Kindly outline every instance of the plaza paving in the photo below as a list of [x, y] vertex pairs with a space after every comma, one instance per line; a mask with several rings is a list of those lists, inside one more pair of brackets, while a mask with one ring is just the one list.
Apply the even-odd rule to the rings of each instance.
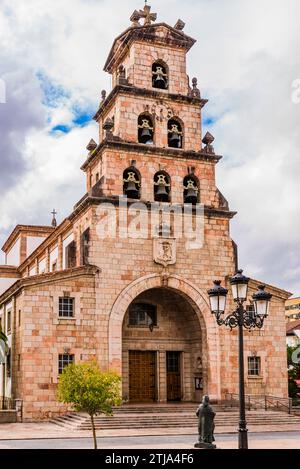
[[[68, 429], [60, 427], [51, 423], [20, 423], [16, 424], [0, 424], [0, 449], [27, 448], [32, 449], [61, 448], [87, 448], [92, 448], [91, 432]], [[197, 437], [197, 428], [157, 428], [153, 429], [129, 429], [107, 430], [98, 430], [97, 434], [99, 442], [99, 448], [115, 449], [142, 448], [148, 449], [161, 448], [192, 449]], [[300, 449], [300, 425], [270, 426], [259, 426], [249, 427], [249, 448], [280, 449]], [[237, 449], [237, 427], [217, 427], [216, 438], [218, 447], [222, 449]]]
[[[175, 449], [192, 450], [196, 439], [196, 435], [168, 435], [170, 436], [124, 437], [108, 437], [98, 438], [98, 449], [113, 449], [117, 451], [124, 449], [146, 449], [151, 450], [158, 449]], [[52, 439], [48, 438], [44, 439], [8, 440], [4, 440], [0, 441], [0, 450], [7, 449], [93, 449], [93, 445], [92, 438], [71, 438], [67, 439], [63, 437], [60, 439]], [[289, 433], [281, 432], [271, 433], [249, 433], [249, 449], [300, 449], [300, 432], [291, 432]], [[220, 434], [216, 436], [216, 444], [219, 449], [237, 449], [237, 434]]]

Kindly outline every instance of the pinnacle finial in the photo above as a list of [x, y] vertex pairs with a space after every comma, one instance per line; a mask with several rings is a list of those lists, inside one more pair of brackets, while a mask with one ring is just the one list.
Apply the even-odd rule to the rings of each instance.
[[97, 143], [93, 140], [95, 139], [91, 139], [86, 148], [87, 148], [87, 150], [91, 152], [97, 148]]
[[185, 23], [180, 19], [179, 18], [174, 27], [174, 29], [180, 30], [178, 31], [182, 31], [184, 29], [185, 25]]
[[196, 77], [195, 76], [192, 80], [192, 85], [193, 87], [191, 92], [192, 96], [197, 98], [201, 98], [201, 94], [199, 89], [197, 85], [198, 85], [198, 81]]
[[212, 145], [215, 139], [214, 138], [210, 133], [211, 132], [207, 132], [204, 137], [202, 141], [205, 145], [204, 151], [207, 153], [209, 153], [214, 154], [214, 149]]

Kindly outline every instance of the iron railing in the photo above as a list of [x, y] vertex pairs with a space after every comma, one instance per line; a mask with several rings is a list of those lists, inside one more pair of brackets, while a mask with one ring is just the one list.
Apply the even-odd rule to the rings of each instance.
[[22, 423], [23, 419], [23, 401], [20, 399], [15, 399], [7, 397], [0, 396], [0, 411], [11, 410], [12, 410], [16, 411], [17, 415], [17, 421]]
[[11, 398], [7, 397], [1, 397], [0, 395], [0, 410], [15, 410], [15, 400]]
[[[260, 395], [245, 395], [245, 401], [246, 407], [249, 411], [252, 410], [263, 409], [266, 411], [270, 410], [275, 411], [279, 411], [286, 412], [291, 415], [292, 411], [292, 398], [283, 398], [274, 396]], [[229, 393], [226, 396], [226, 404], [232, 407], [238, 407], [239, 403], [239, 394]]]

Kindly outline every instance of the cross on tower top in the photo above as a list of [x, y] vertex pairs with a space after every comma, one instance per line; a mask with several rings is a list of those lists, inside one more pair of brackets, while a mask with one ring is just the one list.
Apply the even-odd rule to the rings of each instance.
[[156, 21], [157, 17], [157, 13], [151, 13], [151, 6], [147, 4], [147, 0], [145, 0], [145, 5], [143, 10], [138, 10], [140, 11], [135, 10], [130, 18], [133, 23], [133, 26], [137, 26], [140, 25], [139, 20], [143, 18], [144, 18], [144, 26], [147, 25], [151, 25], [151, 23]]
[[50, 213], [53, 215], [52, 224], [51, 222], [52, 227], [57, 227], [57, 222], [56, 217], [57, 213], [55, 209], [52, 209], [54, 210]]

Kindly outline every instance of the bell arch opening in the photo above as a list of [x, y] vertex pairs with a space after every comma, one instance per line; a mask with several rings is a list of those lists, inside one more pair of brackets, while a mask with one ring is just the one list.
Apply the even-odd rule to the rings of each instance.
[[123, 194], [127, 196], [130, 199], [140, 199], [141, 189], [141, 175], [139, 171], [134, 167], [130, 166], [132, 167], [127, 168], [123, 173]]
[[183, 147], [183, 140], [184, 136], [183, 123], [176, 116], [168, 121], [168, 147], [173, 148], [178, 148], [182, 149]]
[[151, 145], [155, 144], [154, 143], [154, 123], [152, 118], [150, 115], [143, 113], [145, 114], [141, 114], [138, 118], [138, 142], [142, 144]]
[[171, 179], [168, 173], [164, 171], [158, 171], [154, 176], [154, 200], [157, 202], [171, 202]]
[[188, 203], [194, 205], [200, 202], [200, 186], [199, 179], [193, 174], [189, 174], [184, 178], [183, 183], [183, 197], [184, 203]]
[[167, 90], [169, 86], [169, 72], [168, 67], [166, 63], [160, 60], [153, 63], [152, 68], [152, 87], [155, 88]]
[[206, 335], [204, 320], [201, 325], [195, 306], [186, 296], [171, 288], [161, 287], [147, 290], [138, 295], [128, 306], [122, 325], [122, 390], [124, 402], [161, 402], [192, 401], [199, 402], [207, 388], [207, 358]]

